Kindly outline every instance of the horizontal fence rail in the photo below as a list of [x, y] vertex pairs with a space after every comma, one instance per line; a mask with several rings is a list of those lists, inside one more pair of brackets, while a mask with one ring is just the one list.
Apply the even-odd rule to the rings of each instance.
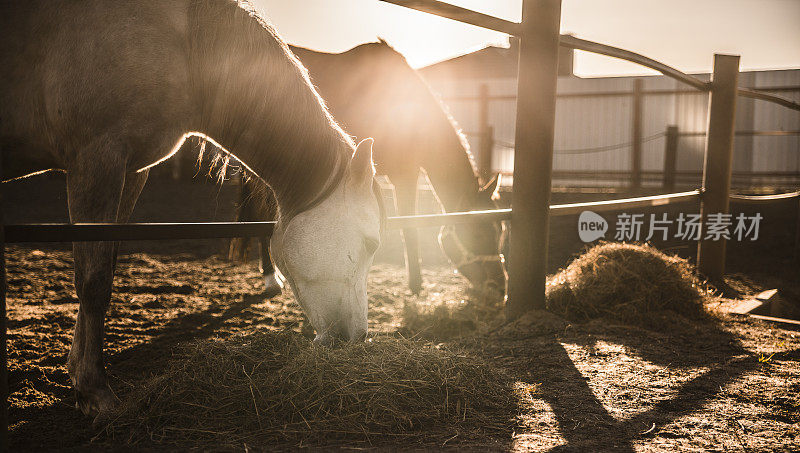
[[[266, 236], [272, 232], [275, 222], [264, 222], [171, 223], [138, 223], [126, 224], [92, 223], [13, 224], [5, 225], [5, 243], [42, 242], [73, 242], [150, 240], [207, 239]], [[466, 223], [508, 221], [512, 215], [512, 208], [503, 209], [409, 216], [395, 216], [387, 219], [387, 229], [421, 228]], [[606, 201], [552, 205], [549, 210], [554, 217], [576, 214], [588, 209], [603, 211], [659, 206], [700, 199], [700, 190], [686, 192]]]
[[[272, 231], [276, 222], [261, 222], [167, 223], [137, 223], [127, 224], [93, 223], [10, 224], [5, 226], [5, 243], [117, 241], [195, 239], [207, 239], [268, 236]], [[601, 201], [551, 205], [549, 213], [553, 216], [575, 215], [587, 210], [599, 212], [662, 206], [700, 200], [701, 190], [693, 190], [679, 193]], [[504, 221], [512, 218], [512, 208], [425, 215], [391, 217], [387, 219], [387, 229], [422, 228], [467, 223]], [[763, 203], [800, 197], [800, 191], [773, 195], [730, 195], [731, 201], [747, 203]]]
[[212, 222], [210, 223], [136, 223], [124, 224], [102, 223], [90, 223], [14, 224], [5, 225], [5, 243], [34, 242], [78, 242], [101, 241], [148, 240], [205, 239], [267, 236], [272, 232], [275, 222]]
[[730, 195], [730, 200], [736, 202], [757, 204], [759, 203], [770, 202], [778, 200], [785, 200], [800, 197], [800, 191], [770, 195]]
[[[632, 90], [613, 90], [611, 91], [594, 91], [557, 93], [556, 98], [587, 98], [620, 97], [631, 97], [635, 95]], [[643, 89], [640, 94], [647, 96], [676, 95], [688, 95], [692, 94], [701, 95], [705, 95], [705, 92], [692, 89]], [[741, 89], [740, 96], [757, 98], [754, 96], [749, 96], [750, 92], [756, 92], [760, 99], [761, 94], [772, 91], [783, 92], [795, 92], [800, 91], [800, 86], [792, 85], [794, 86], [768, 87], [758, 87], [750, 89]], [[476, 101], [482, 99], [477, 95], [448, 95], [442, 97], [442, 101]], [[516, 94], [492, 94], [486, 97], [491, 101], [512, 101], [517, 99]]]
[[481, 13], [440, 1], [432, 0], [380, 0], [384, 2], [435, 15], [463, 23], [496, 31], [518, 37], [521, 33], [521, 24]]
[[737, 94], [741, 96], [771, 102], [788, 108], [793, 110], [800, 111], [800, 104], [781, 97], [760, 91], [744, 88], [739, 88]]
[[665, 75], [697, 89], [701, 91], [708, 91], [712, 88], [710, 84], [670, 66], [637, 53], [623, 49], [595, 42], [582, 39], [568, 35], [561, 35], [559, 44], [562, 46], [604, 55], [633, 62], [655, 70]]
[[[800, 130], [743, 130], [734, 132], [736, 136], [793, 136], [800, 135]], [[682, 137], [687, 136], [685, 137], [707, 136], [707, 131], [689, 131], [687, 132], [678, 132], [678, 136]]]
[[594, 202], [576, 203], [556, 205], [551, 206], [551, 216], [557, 216], [574, 215], [587, 210], [598, 211], [611, 211], [623, 209], [631, 209], [648, 207], [663, 206], [671, 204], [700, 200], [701, 194], [700, 190], [694, 190], [692, 191], [651, 196]]
[[391, 217], [387, 219], [387, 228], [392, 229], [432, 227], [464, 223], [493, 222], [511, 219], [512, 211], [511, 207], [505, 209], [463, 212], [457, 212], [441, 214], [420, 215], [412, 216], [401, 216]]

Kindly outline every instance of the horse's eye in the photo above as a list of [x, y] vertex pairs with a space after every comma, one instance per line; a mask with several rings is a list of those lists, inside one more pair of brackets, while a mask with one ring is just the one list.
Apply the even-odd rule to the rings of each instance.
[[366, 238], [364, 239], [365, 247], [368, 253], [374, 253], [378, 248], [380, 244], [380, 241], [372, 238]]

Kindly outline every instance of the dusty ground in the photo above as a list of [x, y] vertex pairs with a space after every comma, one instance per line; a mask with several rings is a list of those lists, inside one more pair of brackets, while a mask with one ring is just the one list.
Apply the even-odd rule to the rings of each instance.
[[[373, 331], [401, 332], [463, 347], [505, 368], [532, 390], [516, 415], [518, 426], [508, 440], [486, 439], [487, 447], [512, 450], [575, 449], [663, 450], [686, 449], [719, 450], [788, 450], [800, 443], [800, 335], [767, 324], [729, 317], [705, 323], [668, 315], [657, 315], [642, 328], [600, 320], [575, 326], [545, 313], [534, 313], [514, 325], [497, 330], [488, 314], [500, 307], [483, 304], [464, 290], [466, 283], [446, 267], [426, 271], [427, 288], [421, 296], [413, 296], [405, 289], [402, 268], [380, 264], [371, 273], [370, 323]], [[260, 294], [260, 278], [254, 263], [234, 266], [215, 257], [133, 254], [120, 259], [112, 308], [108, 317], [107, 349], [112, 386], [123, 398], [133, 383], [158, 372], [174, 347], [182, 342], [255, 329], [293, 329], [308, 332], [298, 307], [286, 295], [267, 301]], [[99, 436], [75, 409], [65, 365], [77, 306], [71, 281], [70, 252], [13, 247], [8, 254], [12, 448], [17, 450], [114, 448], [124, 447]], [[438, 436], [427, 447], [441, 446]], [[445, 446], [459, 446], [457, 436]]]
[[[694, 321], [670, 314], [655, 314], [638, 328], [603, 319], [576, 326], [544, 312], [534, 312], [511, 326], [500, 327], [493, 322], [501, 308], [470, 293], [464, 280], [430, 252], [425, 259], [425, 292], [415, 297], [406, 290], [397, 237], [391, 239], [370, 276], [370, 327], [373, 332], [399, 333], [462, 348], [510, 372], [528, 392], [517, 413], [502, 416], [515, 419], [515, 430], [502, 439], [486, 437], [484, 444], [460, 443], [459, 428], [433, 434], [418, 447], [510, 450], [631, 451], [717, 450], [750, 451], [796, 450], [800, 442], [800, 333], [756, 321], [723, 315], [708, 321]], [[112, 386], [123, 399], [137, 382], [159, 373], [177, 345], [189, 341], [260, 329], [293, 329], [311, 335], [302, 315], [290, 296], [264, 300], [256, 264], [232, 265], [215, 255], [221, 248], [219, 241], [129, 244], [119, 262], [112, 305], [107, 322], [107, 357]], [[71, 253], [67, 247], [35, 245], [8, 247], [8, 286], [11, 446], [13, 451], [125, 449], [124, 445], [101, 436], [76, 410], [65, 367], [77, 306], [72, 280]], [[794, 220], [795, 208], [779, 207], [769, 218], [763, 242], [731, 246], [728, 283], [743, 295], [778, 286], [790, 299], [798, 295], [798, 267], [792, 260], [793, 229], [784, 227]], [[232, 190], [204, 185], [153, 185], [146, 188], [134, 219], [140, 221], [228, 220]], [[7, 221], [65, 221], [63, 182], [55, 179], [21, 184], [5, 199]], [[555, 270], [580, 249], [572, 219], [561, 218], [551, 226], [551, 269]], [[663, 243], [662, 247], [692, 258], [692, 245]], [[423, 250], [436, 250], [432, 234]], [[390, 443], [386, 446], [401, 448], [410, 446]], [[175, 199], [194, 201], [176, 204]]]

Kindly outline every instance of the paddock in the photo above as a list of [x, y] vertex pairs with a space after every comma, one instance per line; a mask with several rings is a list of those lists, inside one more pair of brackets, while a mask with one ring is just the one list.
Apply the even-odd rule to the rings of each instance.
[[[402, 332], [431, 341], [446, 341], [511, 370], [529, 393], [519, 402], [525, 409], [515, 422], [494, 433], [460, 439], [458, 426], [415, 439], [422, 448], [454, 446], [535, 449], [565, 445], [578, 448], [712, 448], [720, 438], [730, 448], [781, 448], [796, 442], [797, 374], [797, 335], [751, 317], [719, 313], [722, 325], [686, 320], [688, 327], [677, 328], [682, 318], [652, 320], [653, 331], [614, 323], [538, 325], [531, 315], [546, 310], [546, 276], [552, 269], [548, 261], [553, 222], [574, 217], [587, 209], [599, 213], [642, 210], [648, 212], [696, 205], [702, 214], [731, 212], [731, 207], [756, 206], [782, 214], [787, 223], [794, 222], [796, 235], [787, 243], [772, 245], [788, 264], [800, 254], [800, 192], [759, 195], [731, 195], [731, 159], [736, 98], [742, 96], [800, 111], [799, 104], [771, 94], [737, 87], [739, 57], [715, 54], [713, 79], [707, 83], [643, 55], [570, 36], [559, 36], [560, 0], [524, 1], [522, 23], [514, 23], [436, 1], [383, 0], [521, 38], [512, 209], [389, 217], [387, 229], [434, 227], [459, 223], [509, 221], [513, 228], [509, 260], [508, 298], [504, 307], [480, 307], [520, 327], [512, 331], [493, 325], [473, 310], [481, 302], [471, 299], [458, 276], [443, 267], [428, 271], [433, 284], [415, 304], [446, 307], [437, 316], [452, 329], [440, 331], [424, 322], [417, 332], [413, 326], [421, 318], [402, 311], [414, 297], [398, 292], [396, 269], [380, 265], [372, 274], [370, 323], [376, 331]], [[632, 61], [679, 80], [694, 89], [711, 92], [702, 186], [690, 191], [621, 199], [551, 204], [555, 79], [559, 45]], [[303, 332], [303, 320], [286, 295], [273, 302], [259, 301], [254, 293], [219, 294], [212, 289], [184, 288], [168, 270], [171, 261], [145, 254], [128, 257], [132, 273], [159, 274], [166, 280], [144, 289], [129, 286], [121, 297], [131, 300], [146, 295], [131, 307], [153, 305], [169, 328], [152, 331], [165, 348], [175, 346], [174, 337], [202, 338], [217, 330], [228, 336], [247, 328], [271, 329], [279, 325]], [[54, 224], [4, 223], [0, 236], [4, 244], [91, 241], [140, 241], [264, 236], [273, 226], [273, 222]], [[7, 330], [6, 299], [25, 304], [18, 284], [42, 296], [68, 288], [66, 279], [48, 290], [54, 271], [70, 262], [66, 254], [12, 245], [1, 271], [10, 278], [3, 288], [3, 336]], [[28, 336], [57, 350], [65, 347], [48, 339], [48, 329], [63, 331], [69, 326], [59, 308], [28, 307], [30, 316], [14, 311], [14, 342]], [[697, 268], [713, 285], [740, 284], [744, 296], [764, 286], [742, 280], [726, 280], [726, 241], [701, 240], [684, 246], [696, 249]], [[239, 267], [214, 261], [179, 257], [174, 261], [197, 281], [213, 281], [223, 271], [236, 271], [240, 283], [253, 287], [256, 276], [252, 265]], [[125, 328], [146, 328], [153, 320], [138, 320], [126, 312], [127, 321], [114, 327], [109, 349], [121, 354], [116, 363], [152, 353], [151, 347], [125, 333]], [[33, 356], [45, 378], [25, 387], [34, 402], [48, 373], [63, 381], [45, 358], [25, 348], [13, 350], [14, 357]], [[729, 244], [737, 267], [754, 251]], [[764, 399], [747, 399], [749, 385], [764, 385]], [[123, 364], [118, 379], [145, 379]], [[179, 305], [201, 303], [201, 315], [194, 318]], [[74, 440], [76, 449], [92, 438], [84, 428]], [[3, 382], [7, 383], [8, 342], [4, 335]], [[571, 422], [586, 410], [595, 415], [591, 423]], [[625, 405], [629, 398], [655, 401], [647, 407]], [[247, 321], [250, 309], [272, 321]], [[776, 390], [776, 381], [791, 382], [790, 391]], [[157, 289], [180, 295], [165, 302]], [[454, 300], [463, 301], [470, 311], [447, 305]], [[731, 401], [747, 401], [747, 408], [740, 412]], [[43, 319], [50, 321], [41, 329], [26, 329]], [[657, 382], [666, 371], [662, 389], [642, 381]], [[43, 392], [55, 398], [65, 390], [56, 388]], [[676, 327], [672, 333], [653, 327], [658, 324]], [[378, 438], [357, 438], [366, 447]], [[469, 332], [480, 332], [484, 339], [469, 339]], [[16, 420], [16, 426], [24, 432], [27, 420]], [[37, 271], [44, 272], [46, 278], [28, 278]], [[720, 327], [698, 336], [709, 324]], [[11, 372], [29, 376], [34, 372], [15, 369]], [[614, 391], [604, 392], [612, 382], [619, 382]], [[525, 349], [522, 358], [508, 352]], [[663, 339], [684, 349], [662, 345]], [[218, 305], [207, 303], [211, 299], [225, 300]], [[16, 405], [35, 404], [23, 398]], [[114, 438], [100, 439], [112, 447]], [[630, 384], [632, 375], [642, 380]], [[572, 377], [564, 382], [557, 375]], [[595, 437], [598, 429], [607, 435]]]

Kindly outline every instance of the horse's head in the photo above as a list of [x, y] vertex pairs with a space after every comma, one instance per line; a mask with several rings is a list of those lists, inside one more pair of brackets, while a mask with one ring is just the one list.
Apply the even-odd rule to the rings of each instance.
[[[441, 229], [439, 237], [441, 248], [462, 275], [466, 277], [474, 287], [490, 295], [493, 293], [502, 298], [505, 287], [505, 275], [498, 247], [501, 231], [499, 222], [463, 224], [451, 226], [446, 226]], [[499, 183], [499, 179], [496, 175], [490, 182], [462, 202], [461, 210], [487, 210], [496, 208], [493, 198]]]
[[360, 143], [339, 186], [324, 200], [310, 209], [296, 215], [283, 225], [280, 219], [271, 240], [271, 251], [274, 262], [287, 279], [297, 299], [317, 332], [316, 343], [328, 344], [338, 339], [356, 341], [363, 339], [367, 332], [367, 278], [374, 254], [379, 245], [383, 216], [379, 192], [374, 189], [374, 169], [372, 159], [372, 139]]

